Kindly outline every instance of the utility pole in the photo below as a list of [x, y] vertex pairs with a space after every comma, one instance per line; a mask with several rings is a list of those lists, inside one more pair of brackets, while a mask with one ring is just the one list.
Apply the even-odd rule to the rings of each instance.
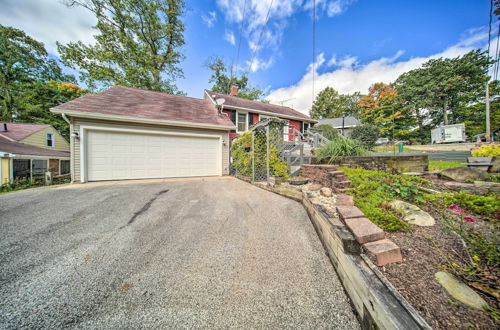
[[486, 83], [486, 98], [485, 102], [486, 114], [486, 128], [487, 140], [488, 142], [491, 141], [491, 136], [490, 117], [490, 106], [489, 87], [489, 78], [488, 76], [488, 80]]

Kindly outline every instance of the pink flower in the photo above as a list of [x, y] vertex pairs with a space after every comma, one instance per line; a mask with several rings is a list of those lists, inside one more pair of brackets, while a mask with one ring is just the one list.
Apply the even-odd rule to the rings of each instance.
[[459, 208], [459, 206], [455, 204], [453, 204], [448, 207], [448, 208], [452, 210], [455, 209]]
[[475, 223], [476, 221], [474, 218], [470, 217], [464, 217], [463, 219], [468, 222], [471, 223]]

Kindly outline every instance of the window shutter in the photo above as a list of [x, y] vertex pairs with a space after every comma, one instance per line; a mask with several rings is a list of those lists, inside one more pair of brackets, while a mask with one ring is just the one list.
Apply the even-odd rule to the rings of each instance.
[[235, 125], [236, 123], [236, 111], [234, 110], [230, 110], [230, 119]]
[[254, 118], [253, 113], [248, 113], [248, 127], [249, 127], [254, 124]]

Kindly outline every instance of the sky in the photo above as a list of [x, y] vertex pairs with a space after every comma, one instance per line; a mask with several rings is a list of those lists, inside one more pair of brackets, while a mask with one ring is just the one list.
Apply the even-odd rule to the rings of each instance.
[[[206, 64], [209, 57], [218, 56], [234, 66], [239, 73], [248, 72], [251, 83], [264, 90], [271, 103], [287, 105], [305, 113], [309, 112], [314, 96], [327, 86], [331, 86], [341, 93], [367, 92], [369, 86], [376, 82], [392, 83], [401, 73], [417, 68], [431, 58], [460, 56], [476, 48], [486, 49], [488, 38], [489, 0], [421, 0], [417, 1], [385, 0], [316, 0], [316, 25], [315, 50], [313, 54], [313, 0], [187, 0], [184, 21], [186, 26], [185, 37], [186, 45], [181, 49], [187, 58], [181, 63], [185, 78], [177, 80], [177, 86], [189, 96], [202, 98], [204, 89], [212, 87], [209, 81], [211, 73]], [[86, 9], [79, 7], [66, 8], [62, 0], [0, 0], [0, 24], [18, 28], [44, 43], [51, 57], [58, 58], [56, 41], [63, 43], [80, 40], [85, 43], [93, 43], [95, 19]], [[490, 54], [495, 54], [498, 23], [494, 18]]]

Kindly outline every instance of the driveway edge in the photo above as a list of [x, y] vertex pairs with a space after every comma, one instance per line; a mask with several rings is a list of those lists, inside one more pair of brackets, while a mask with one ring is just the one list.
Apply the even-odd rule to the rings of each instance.
[[250, 183], [255, 186], [302, 203], [338, 275], [345, 290], [358, 314], [363, 329], [433, 329], [385, 277], [362, 251], [356, 247], [353, 236], [341, 222], [329, 216], [320, 206], [312, 203], [306, 193], [273, 187], [258, 183]]

